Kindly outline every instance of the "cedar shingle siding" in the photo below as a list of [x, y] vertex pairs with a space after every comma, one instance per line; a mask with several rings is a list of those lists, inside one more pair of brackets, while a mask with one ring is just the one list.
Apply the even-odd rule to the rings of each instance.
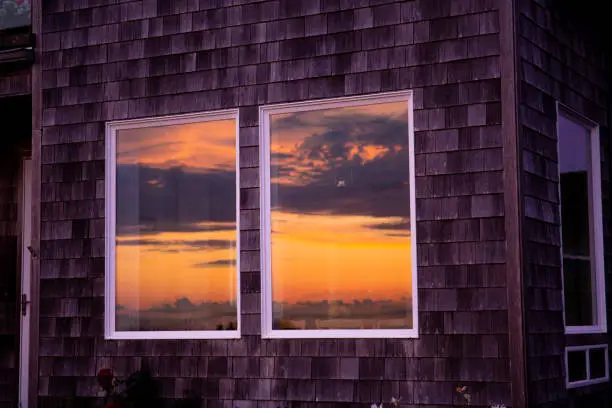
[[[303, 406], [336, 402], [369, 404], [401, 395], [408, 404], [438, 406], [462, 402], [454, 387], [471, 383], [477, 405], [493, 401], [508, 402], [510, 396], [505, 258], [498, 18], [495, 1], [367, 1], [298, 0], [264, 1], [145, 0], [111, 4], [95, 0], [69, 1], [54, 0], [43, 3], [43, 110], [40, 347], [40, 407], [55, 407], [72, 400], [74, 394], [82, 401], [96, 397], [95, 374], [102, 367], [113, 367], [120, 376], [148, 363], [160, 385], [162, 398], [179, 398], [188, 390], [199, 392], [214, 406], [265, 407], [299, 403]], [[401, 90], [415, 89], [415, 127], [420, 339], [412, 340], [260, 340], [258, 105], [263, 104]], [[241, 237], [242, 339], [226, 341], [105, 341], [103, 337], [104, 247], [104, 121], [221, 109], [240, 107]]]
[[[609, 116], [610, 110], [609, 61], [599, 39], [575, 34], [585, 28], [572, 21], [573, 13], [560, 14], [551, 1], [519, 0], [519, 74], [521, 78], [520, 99], [520, 142], [522, 146], [522, 161], [525, 221], [524, 225], [525, 253], [525, 298], [529, 401], [536, 406], [559, 406], [582, 392], [567, 392], [565, 388], [563, 355], [565, 345], [604, 344], [609, 343], [609, 335], [565, 336], [562, 311], [562, 283], [561, 264], [556, 122], [556, 104], [557, 100], [600, 125], [602, 190], [607, 292], [610, 298], [609, 264], [610, 246], [610, 165]], [[587, 388], [589, 392], [605, 390], [600, 401], [583, 401], [584, 406], [595, 406], [611, 399], [609, 383]], [[608, 300], [608, 322], [611, 317]]]
[[[470, 385], [474, 405], [511, 401], [506, 274], [499, 20], [498, 0], [137, 0], [133, 1], [53, 0], [43, 1], [42, 59], [43, 113], [41, 210], [39, 407], [82, 406], [97, 397], [95, 374], [101, 367], [112, 367], [121, 377], [147, 363], [160, 386], [160, 394], [168, 404], [188, 391], [202, 394], [210, 406], [249, 407], [367, 405], [401, 395], [406, 403], [421, 406], [448, 406], [462, 402], [454, 387]], [[261, 340], [260, 329], [258, 106], [265, 104], [400, 90], [414, 89], [420, 338], [413, 340]], [[104, 125], [105, 121], [232, 108], [240, 108], [241, 339], [237, 340], [173, 340], [105, 341], [103, 335], [104, 287]], [[609, 158], [607, 83], [598, 53], [570, 34], [539, 0], [519, 0], [519, 30], [520, 125], [525, 248], [524, 257], [529, 400], [536, 404], [565, 403], [562, 355], [566, 341], [563, 333], [556, 168], [555, 98], [602, 124], [602, 159]], [[17, 77], [0, 79], [0, 94], [29, 92], [29, 78]], [[603, 165], [604, 223], [610, 223], [609, 167]]]

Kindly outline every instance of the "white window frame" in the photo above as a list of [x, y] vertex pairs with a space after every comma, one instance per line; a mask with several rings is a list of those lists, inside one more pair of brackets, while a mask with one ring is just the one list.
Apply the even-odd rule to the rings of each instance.
[[[560, 237], [561, 271], [563, 298], [563, 317], [566, 334], [584, 334], [607, 333], [606, 301], [605, 290], [605, 268], [603, 246], [602, 188], [599, 125], [567, 107], [557, 101], [557, 122], [556, 131], [559, 136], [559, 120], [561, 116], [590, 130], [589, 138], [590, 146], [590, 182], [592, 186], [589, 199], [590, 242], [591, 254], [589, 258], [591, 262], [591, 285], [593, 301], [592, 309], [595, 324], [591, 325], [571, 326], [566, 325], [566, 315], [563, 262], [564, 255], [563, 250], [562, 229], [564, 225], [560, 226], [561, 233]], [[561, 169], [558, 164], [559, 213], [561, 216]], [[557, 155], [560, 151], [559, 138], [557, 136]]]
[[[609, 381], [609, 363], [608, 344], [598, 344], [600, 345], [578, 346], [567, 346], [565, 352], [565, 376], [566, 388], [575, 388], [602, 383]], [[570, 382], [569, 379], [568, 352], [585, 351], [586, 367], [586, 379], [577, 381]], [[605, 376], [600, 378], [591, 379], [590, 366], [590, 351], [594, 349], [605, 349]]]
[[[414, 124], [413, 94], [411, 90], [396, 92], [390, 92], [356, 96], [335, 98], [261, 106], [259, 113], [260, 171], [261, 192], [260, 197], [261, 219], [261, 280], [262, 300], [261, 309], [262, 337], [268, 339], [325, 338], [418, 338], [418, 315], [416, 209], [414, 154]], [[343, 329], [321, 330], [273, 330], [272, 325], [271, 235], [271, 220], [270, 139], [270, 115], [284, 113], [300, 112], [342, 107], [361, 106], [391, 102], [408, 102], [408, 132], [410, 195], [410, 216], [412, 289], [412, 309], [413, 327], [409, 329]]]
[[[105, 213], [105, 339], [111, 340], [180, 339], [236, 339], [241, 337], [241, 324], [240, 265], [240, 210], [239, 206], [240, 180], [239, 145], [239, 113], [238, 109], [187, 114], [108, 122], [106, 122], [106, 144]], [[216, 121], [220, 120], [235, 120], [236, 126], [236, 137], [235, 141], [236, 151], [236, 266], [236, 308], [237, 326], [236, 330], [224, 330], [146, 331], [117, 331], [115, 327], [115, 313], [116, 295], [115, 278], [116, 260], [115, 256], [116, 234], [116, 136], [118, 130], [178, 125]]]

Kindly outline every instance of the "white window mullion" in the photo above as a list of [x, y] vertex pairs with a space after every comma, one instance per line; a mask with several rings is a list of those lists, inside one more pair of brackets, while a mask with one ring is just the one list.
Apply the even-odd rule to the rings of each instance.
[[590, 350], [592, 349], [587, 349], [585, 350], [586, 366], [586, 381], [590, 381], [591, 377], [590, 366]]

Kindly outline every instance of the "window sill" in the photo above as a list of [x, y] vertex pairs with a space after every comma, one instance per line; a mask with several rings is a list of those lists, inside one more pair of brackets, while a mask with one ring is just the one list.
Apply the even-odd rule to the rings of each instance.
[[604, 326], [565, 326], [565, 334], [568, 335], [593, 334], [603, 334], [607, 333], [607, 328]]
[[388, 330], [367, 329], [363, 330], [271, 330], [261, 335], [265, 339], [403, 339], [418, 338], [418, 332], [416, 329], [396, 330]]
[[231, 339], [239, 339], [241, 336], [240, 332], [236, 330], [231, 331], [177, 331], [157, 332], [153, 331], [147, 332], [117, 332], [105, 334], [105, 340], [202, 340]]
[[34, 61], [34, 52], [32, 48], [21, 48], [23, 49], [5, 50], [0, 50], [0, 69], [3, 71], [14, 69], [24, 68], [31, 65]]
[[609, 381], [609, 378], [605, 377], [603, 378], [596, 379], [590, 380], [585, 380], [568, 383], [567, 386], [568, 389], [574, 389], [588, 386], [593, 385], [604, 383]]

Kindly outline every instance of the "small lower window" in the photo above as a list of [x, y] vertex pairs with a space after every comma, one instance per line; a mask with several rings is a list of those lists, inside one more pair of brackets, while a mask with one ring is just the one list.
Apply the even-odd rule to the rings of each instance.
[[596, 345], [594, 346], [579, 346], [567, 347], [566, 352], [566, 375], [568, 388], [584, 386], [609, 381], [608, 345]]
[[114, 122], [107, 125], [106, 190], [106, 289], [105, 334], [108, 339], [234, 338], [239, 337], [237, 267], [238, 263], [236, 142], [237, 138], [237, 111], [217, 113], [184, 115], [169, 117]]

